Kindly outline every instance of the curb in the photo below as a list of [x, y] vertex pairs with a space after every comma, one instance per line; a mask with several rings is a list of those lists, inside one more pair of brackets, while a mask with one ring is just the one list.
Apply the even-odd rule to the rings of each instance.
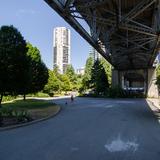
[[43, 121], [47, 120], [54, 117], [59, 113], [60, 113], [61, 109], [60, 105], [59, 108], [57, 111], [57, 113], [56, 111], [53, 115], [47, 116], [47, 117], [35, 120], [32, 120], [34, 121], [24, 123], [11, 126], [7, 126], [7, 127], [0, 128], [0, 132], [3, 131], [14, 129], [27, 126], [37, 123]]

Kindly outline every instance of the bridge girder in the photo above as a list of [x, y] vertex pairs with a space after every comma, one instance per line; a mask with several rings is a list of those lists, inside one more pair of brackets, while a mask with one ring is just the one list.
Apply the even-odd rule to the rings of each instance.
[[[129, 69], [127, 68], [136, 69], [141, 69], [151, 67], [159, 50], [160, 46], [160, 36], [159, 38], [160, 30], [160, 0], [111, 0], [48, 0], [44, 0], [79, 33], [82, 37], [90, 43], [101, 55], [117, 69]], [[80, 19], [86, 22], [89, 27], [88, 31], [85, 26], [80, 23]]]

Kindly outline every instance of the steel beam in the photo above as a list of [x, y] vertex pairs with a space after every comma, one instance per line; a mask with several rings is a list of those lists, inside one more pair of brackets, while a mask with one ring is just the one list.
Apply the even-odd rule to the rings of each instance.
[[[126, 18], [127, 22], [130, 22], [136, 25], [137, 26], [138, 24], [138, 26], [143, 28], [146, 29], [151, 30], [149, 31], [155, 32], [153, 28], [143, 24], [132, 19], [128, 18]], [[116, 13], [113, 12], [107, 9], [101, 9], [103, 10], [114, 16], [116, 16]], [[121, 16], [121, 19], [125, 17], [123, 16]], [[108, 19], [107, 18], [107, 20], [108, 20]]]
[[[143, 46], [139, 45], [139, 44], [128, 39], [128, 42], [134, 45], [136, 46], [134, 47], [138, 47], [144, 49], [146, 51], [150, 50], [149, 49]], [[121, 40], [126, 42], [126, 37], [122, 36], [118, 34], [115, 35], [120, 38], [121, 38]]]
[[[138, 4], [127, 14], [122, 18], [118, 25], [119, 26], [124, 23], [127, 23], [128, 21], [128, 19], [132, 19], [139, 15], [141, 13], [155, 2], [157, 0], [144, 0], [142, 1]], [[110, 33], [110, 37], [117, 29], [117, 25], [115, 25], [115, 26], [111, 28]], [[134, 29], [133, 30], [134, 32]]]
[[[43, 0], [46, 2], [63, 18], [90, 44], [107, 60], [116, 67], [117, 66], [133, 67], [134, 68], [143, 66], [140, 62], [145, 59], [146, 64], [144, 64], [144, 67], [148, 64], [148, 67], [152, 65], [159, 49], [160, 49], [160, 29], [159, 25], [160, 21], [160, 0], [142, 0], [136, 5], [126, 14], [126, 7], [124, 12], [123, 10], [124, 4], [121, 0], [112, 1], [110, 0], [90, 0], [86, 1], [70, 0]], [[146, 18], [148, 22], [144, 25], [143, 22], [139, 22], [140, 15], [143, 16], [141, 13], [148, 9], [148, 8], [152, 9], [148, 11], [150, 14], [154, 10], [153, 17], [149, 17], [155, 21], [153, 27]], [[91, 34], [86, 31], [78, 21], [77, 18], [83, 19], [89, 26], [91, 31]], [[102, 44], [105, 45], [106, 53], [102, 48]], [[134, 52], [135, 50], [135, 55], [130, 54], [130, 51]], [[124, 64], [117, 64], [122, 60]], [[122, 57], [124, 58], [118, 57], [123, 55], [124, 52], [126, 55]], [[152, 8], [155, 8], [150, 6], [154, 4], [156, 9]], [[105, 7], [103, 4], [110, 5]], [[111, 48], [115, 46], [118, 49]], [[112, 53], [107, 49], [111, 49]], [[140, 63], [141, 64], [136, 64], [136, 62]], [[104, 7], [98, 7], [102, 5]], [[134, 1], [132, 4], [135, 5]], [[128, 0], [127, 4], [130, 2]], [[142, 58], [146, 55], [146, 57]]]
[[[141, 25], [143, 24], [137, 23], [142, 26], [140, 27], [136, 25], [124, 23], [123, 23], [118, 27], [121, 29], [128, 30], [139, 33], [146, 35], [155, 36], [153, 37], [157, 36], [155, 31], [153, 31], [153, 29], [146, 26]], [[72, 15], [76, 18], [80, 18], [85, 20], [86, 19], [90, 20], [88, 21], [93, 21], [93, 19], [97, 21], [99, 24], [111, 26], [115, 27], [116, 23], [116, 21], [114, 20], [107, 19], [99, 17], [95, 15], [96, 16], [92, 16], [89, 14], [82, 13], [81, 15], [83, 16], [80, 16]]]
[[74, 0], [66, 0], [65, 4], [65, 8], [67, 8], [72, 4], [74, 3]]
[[154, 3], [157, 1], [155, 0], [144, 0], [142, 1], [133, 8], [124, 18], [124, 20], [129, 18], [132, 19], [136, 17], [145, 10], [149, 7]]
[[89, 1], [85, 3], [75, 5], [79, 8], [86, 8], [90, 7], [93, 8], [98, 6], [101, 5], [106, 4], [104, 3], [108, 2], [112, 0], [89, 0]]
[[49, 6], [55, 10], [56, 10], [56, 12], [68, 22], [82, 37], [92, 46], [105, 58], [108, 62], [112, 64], [112, 63], [111, 59], [109, 55], [111, 54], [109, 53], [105, 53], [99, 45], [97, 41], [93, 40], [92, 38], [87, 32], [80, 24], [70, 13], [66, 13], [65, 10], [64, 6], [60, 4], [58, 0], [44, 0]]

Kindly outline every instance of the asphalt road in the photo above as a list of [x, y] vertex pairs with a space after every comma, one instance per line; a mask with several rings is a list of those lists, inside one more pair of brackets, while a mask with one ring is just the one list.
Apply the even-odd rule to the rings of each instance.
[[[119, 100], [115, 99], [113, 100], [85, 98], [76, 98], [72, 104], [69, 99], [57, 99], [53, 101], [63, 106], [60, 114], [53, 118], [36, 124], [11, 130], [0, 132], [0, 160], [160, 160], [160, 124], [153, 114], [145, 100], [126, 100], [128, 99]], [[69, 103], [66, 106], [65, 102]]]

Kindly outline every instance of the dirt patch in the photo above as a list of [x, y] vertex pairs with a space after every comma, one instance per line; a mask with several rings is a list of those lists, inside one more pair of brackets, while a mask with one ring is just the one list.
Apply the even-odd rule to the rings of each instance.
[[51, 106], [44, 109], [31, 109], [28, 111], [31, 116], [33, 120], [35, 120], [48, 117], [49, 116], [53, 115], [58, 111], [60, 107], [56, 105], [52, 106]]

